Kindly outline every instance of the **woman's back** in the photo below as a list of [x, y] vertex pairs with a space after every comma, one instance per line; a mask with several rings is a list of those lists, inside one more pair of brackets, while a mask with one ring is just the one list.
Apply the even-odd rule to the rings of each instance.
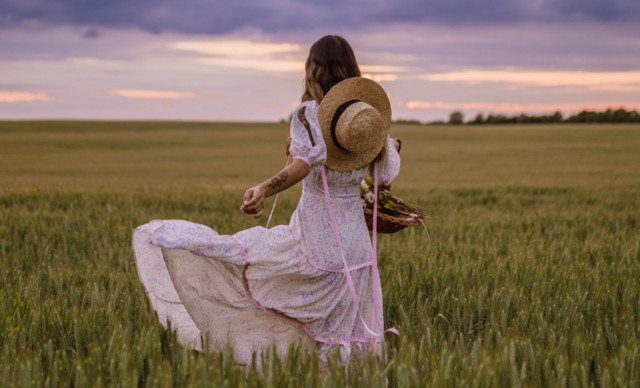
[[[370, 169], [368, 165], [355, 170], [342, 172], [329, 169], [324, 166], [326, 158], [326, 147], [317, 118], [318, 104], [314, 101], [302, 103], [296, 112], [304, 108], [304, 117], [293, 114], [290, 132], [292, 140], [290, 150], [292, 156], [306, 161], [311, 167], [309, 174], [303, 181], [303, 191], [297, 208], [291, 219], [291, 226], [295, 226], [294, 230], [299, 230], [304, 253], [308, 256], [310, 263], [324, 269], [338, 270], [345, 267], [337, 240], [338, 235], [348, 267], [360, 266], [371, 262], [372, 249], [364, 218], [359, 185]], [[394, 147], [389, 150], [385, 147], [378, 161], [379, 167], [380, 182], [386, 184], [398, 175], [401, 160]], [[332, 215], [335, 219], [335, 228], [331, 219]], [[326, 189], [323, 180], [323, 174], [326, 181]]]

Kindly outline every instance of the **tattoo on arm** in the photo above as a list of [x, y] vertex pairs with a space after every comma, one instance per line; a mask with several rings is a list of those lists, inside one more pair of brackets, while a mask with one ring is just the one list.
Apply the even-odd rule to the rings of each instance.
[[286, 171], [282, 171], [271, 179], [271, 183], [269, 183], [268, 187], [273, 190], [277, 189], [278, 188], [284, 184], [288, 178], [288, 174]]

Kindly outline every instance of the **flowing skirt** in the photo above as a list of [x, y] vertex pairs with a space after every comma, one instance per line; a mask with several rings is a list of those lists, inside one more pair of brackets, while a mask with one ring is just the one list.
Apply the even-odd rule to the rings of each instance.
[[[207, 226], [180, 220], [151, 221], [135, 229], [133, 235], [133, 246], [138, 273], [151, 304], [162, 324], [177, 331], [177, 340], [183, 345], [198, 350], [223, 350], [230, 345], [238, 363], [251, 364], [253, 352], [259, 354], [275, 347], [277, 353], [283, 358], [292, 344], [308, 349], [318, 348], [320, 360], [324, 360], [334, 346], [339, 345], [342, 358], [349, 359], [353, 353], [364, 354], [378, 341], [367, 334], [360, 323], [362, 317], [373, 319], [370, 301], [353, 301], [344, 273], [326, 271], [313, 266], [302, 251], [297, 225], [283, 225], [268, 229], [257, 227], [242, 231], [232, 236], [219, 234]], [[350, 272], [358, 295], [372, 295], [371, 267], [364, 267]]]

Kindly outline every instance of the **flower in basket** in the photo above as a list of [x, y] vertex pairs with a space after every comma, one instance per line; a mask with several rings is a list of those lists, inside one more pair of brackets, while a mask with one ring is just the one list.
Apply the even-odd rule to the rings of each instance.
[[[391, 194], [390, 190], [379, 190], [378, 195], [378, 205], [377, 207], [379, 212], [398, 218], [410, 218], [423, 219], [425, 218], [425, 214], [424, 210], [401, 199]], [[360, 184], [360, 192], [363, 203], [363, 207], [369, 209], [373, 209], [374, 197], [374, 184], [370, 177], [366, 177]]]

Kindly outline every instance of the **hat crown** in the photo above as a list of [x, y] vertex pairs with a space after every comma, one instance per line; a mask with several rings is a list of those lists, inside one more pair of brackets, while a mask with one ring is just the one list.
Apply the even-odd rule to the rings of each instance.
[[360, 77], [354, 77], [343, 80], [332, 87], [322, 100], [318, 108], [317, 118], [320, 125], [327, 149], [326, 167], [338, 171], [349, 171], [361, 168], [372, 162], [384, 146], [390, 128], [391, 114], [391, 108], [389, 100], [383, 88], [373, 80]]
[[346, 150], [352, 152], [361, 152], [370, 149], [377, 138], [376, 134], [384, 124], [381, 116], [378, 110], [365, 102], [359, 101], [349, 106], [340, 116], [336, 125], [335, 134], [336, 132], [336, 139], [341, 147]]

